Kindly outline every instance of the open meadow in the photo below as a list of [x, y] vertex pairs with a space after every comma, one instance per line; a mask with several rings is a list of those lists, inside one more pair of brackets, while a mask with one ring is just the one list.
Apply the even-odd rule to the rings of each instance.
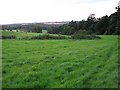
[[[3, 74], [2, 80], [3, 88], [56, 88], [113, 88], [118, 87], [118, 39], [117, 41], [118, 36], [114, 35], [100, 35], [101, 39], [97, 40], [74, 40], [70, 39], [56, 40], [26, 40], [10, 39], [12, 40], [6, 39], [2, 40], [2, 76]], [[34, 34], [29, 34], [32, 35]]]
[[100, 89], [120, 89], [120, 43], [120, 0], [2, 0], [1, 5], [0, 28], [0, 85], [0, 89], [38, 89], [36, 90], [43, 89], [73, 89]]

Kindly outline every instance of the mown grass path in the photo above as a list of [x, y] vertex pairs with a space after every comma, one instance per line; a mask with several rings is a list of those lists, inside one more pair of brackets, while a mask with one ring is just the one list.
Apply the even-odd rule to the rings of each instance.
[[2, 57], [3, 67], [2, 71], [3, 75], [3, 87], [6, 88], [37, 88], [67, 88], [65, 87], [72, 88], [113, 88], [118, 87], [118, 82], [117, 78], [118, 68], [117, 64], [118, 60], [118, 45], [117, 36], [111, 36], [100, 36], [103, 38], [99, 40], [27, 40], [3, 40], [2, 43], [2, 50], [3, 48]]

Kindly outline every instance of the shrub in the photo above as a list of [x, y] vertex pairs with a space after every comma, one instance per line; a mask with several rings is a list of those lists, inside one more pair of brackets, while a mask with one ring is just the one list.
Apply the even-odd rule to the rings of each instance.
[[30, 37], [28, 36], [23, 36], [22, 38], [18, 38], [20, 41], [20, 39], [23, 40], [30, 40]]
[[0, 36], [0, 39], [16, 39], [16, 36], [12, 35], [8, 36]]
[[31, 39], [42, 39], [40, 40], [49, 39], [66, 39], [66, 37], [64, 36], [56, 36], [44, 34], [45, 35], [40, 35], [31, 37]]
[[76, 35], [72, 35], [71, 38], [74, 39], [90, 39], [88, 40], [97, 39], [101, 39], [101, 37], [95, 35], [83, 34], [74, 34]]

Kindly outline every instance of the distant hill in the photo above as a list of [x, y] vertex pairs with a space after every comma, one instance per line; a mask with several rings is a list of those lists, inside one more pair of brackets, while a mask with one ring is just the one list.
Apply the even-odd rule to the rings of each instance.
[[61, 25], [69, 23], [70, 22], [41, 22], [39, 23], [25, 23], [11, 24], [6, 24], [0, 25], [3, 27], [0, 29], [5, 30], [16, 30], [25, 31], [32, 32], [36, 32], [35, 28], [36, 29], [37, 28], [38, 30], [38, 27], [40, 31], [43, 30], [51, 30], [53, 28], [61, 26]]

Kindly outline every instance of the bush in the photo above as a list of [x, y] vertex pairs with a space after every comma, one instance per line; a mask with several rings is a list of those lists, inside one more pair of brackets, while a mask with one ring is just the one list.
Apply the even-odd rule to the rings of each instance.
[[46, 35], [40, 35], [31, 37], [31, 39], [38, 39], [42, 40], [47, 39], [66, 39], [66, 37], [64, 36], [58, 36], [48, 35], [44, 34]]
[[88, 40], [97, 39], [101, 39], [101, 37], [95, 35], [83, 34], [74, 34], [76, 35], [72, 35], [71, 38], [74, 39], [90, 39]]
[[21, 38], [17, 38], [20, 40], [28, 40], [32, 39], [28, 36], [24, 36]]
[[0, 36], [0, 39], [16, 39], [16, 36], [12, 35], [10, 36]]

